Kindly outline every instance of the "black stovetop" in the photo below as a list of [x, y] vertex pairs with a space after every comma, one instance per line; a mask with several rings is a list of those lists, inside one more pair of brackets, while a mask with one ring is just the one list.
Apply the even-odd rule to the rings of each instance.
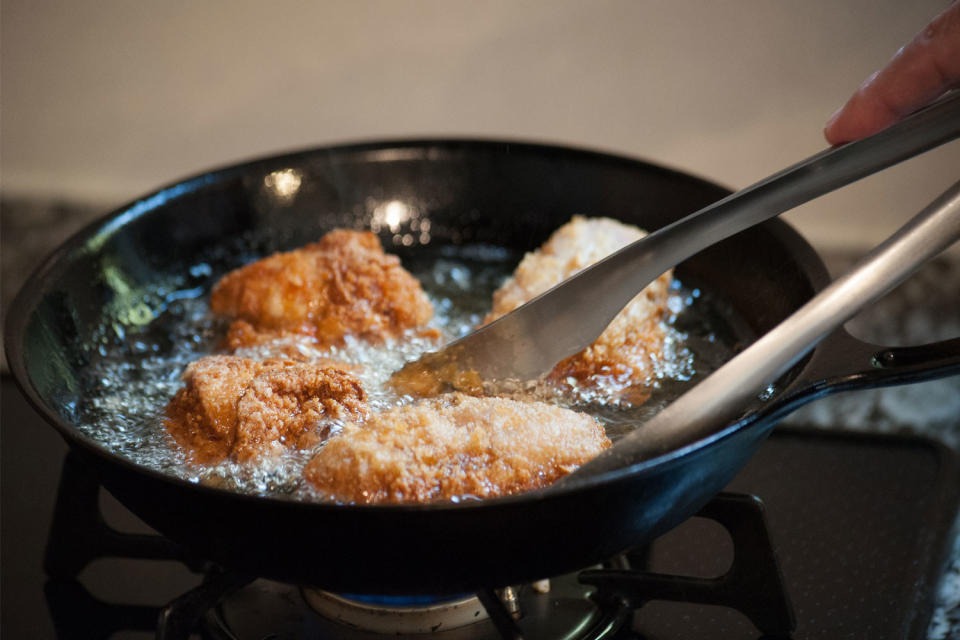
[[[779, 429], [729, 487], [730, 491], [758, 496], [764, 504], [771, 537], [797, 621], [791, 638], [925, 638], [936, 590], [956, 514], [960, 481], [954, 455], [947, 449], [921, 438], [854, 434], [798, 428]], [[115, 628], [121, 630], [111, 638], [148, 638], [159, 607], [199, 585], [202, 577], [175, 561], [100, 558], [83, 569], [76, 582], [50, 581], [44, 575], [43, 562], [66, 446], [30, 409], [6, 376], [3, 380], [2, 498], [2, 635], [11, 638], [56, 638], [51, 603], [64, 637], [104, 637]], [[745, 615], [727, 607], [652, 600], [638, 610], [618, 638], [756, 638], [761, 635]], [[722, 575], [734, 560], [730, 538], [708, 518], [693, 518], [640, 552], [649, 571], [705, 577]], [[100, 502], [102, 514], [114, 528], [132, 532], [149, 532], [144, 525], [106, 494]], [[75, 536], [61, 528], [57, 533], [59, 545], [70, 545]]]

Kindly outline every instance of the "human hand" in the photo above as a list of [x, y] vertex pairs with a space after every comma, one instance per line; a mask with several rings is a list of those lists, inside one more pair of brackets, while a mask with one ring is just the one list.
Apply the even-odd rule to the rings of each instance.
[[928, 104], [950, 89], [960, 85], [960, 0], [955, 0], [946, 10], [931, 21], [929, 25], [910, 42], [898, 51], [886, 66], [868, 78], [847, 102], [830, 118], [823, 133], [830, 144], [835, 145], [860, 139], [882, 130], [916, 110]]

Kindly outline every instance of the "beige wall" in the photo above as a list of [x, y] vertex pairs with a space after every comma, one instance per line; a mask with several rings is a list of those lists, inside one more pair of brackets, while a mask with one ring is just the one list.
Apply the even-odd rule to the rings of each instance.
[[[355, 139], [433, 135], [501, 136], [595, 147], [659, 161], [738, 188], [822, 148], [822, 123], [859, 83], [948, 3], [941, 0], [817, 0], [813, 1], [737, 0], [707, 2], [494, 0], [481, 1], [231, 2], [4, 0], [2, 6], [2, 95], [2, 181], [6, 194], [52, 195], [117, 203], [187, 174], [255, 155]], [[960, 142], [800, 209], [789, 217], [819, 247], [876, 242], [960, 176]]]

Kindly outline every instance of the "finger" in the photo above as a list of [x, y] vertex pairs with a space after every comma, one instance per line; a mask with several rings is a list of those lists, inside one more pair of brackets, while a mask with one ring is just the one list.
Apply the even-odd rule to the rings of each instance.
[[878, 132], [932, 101], [949, 89], [960, 84], [960, 0], [957, 0], [896, 54], [885, 67], [867, 79], [847, 103], [830, 118], [824, 130], [827, 141], [834, 145], [859, 139]]

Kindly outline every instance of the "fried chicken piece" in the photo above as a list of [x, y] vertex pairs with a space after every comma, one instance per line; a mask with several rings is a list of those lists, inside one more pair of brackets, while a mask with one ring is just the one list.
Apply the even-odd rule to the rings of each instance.
[[370, 232], [335, 230], [323, 236], [319, 241], [289, 252], [278, 253], [230, 272], [217, 283], [211, 295], [211, 306], [214, 312], [234, 318], [227, 337], [227, 345], [233, 349], [291, 336], [304, 336], [323, 345], [337, 344], [349, 335], [375, 341], [398, 337], [404, 330], [422, 326], [432, 317], [433, 309], [418, 281], [402, 267], [398, 258], [384, 253], [378, 237]]
[[169, 433], [195, 462], [215, 463], [229, 457], [242, 463], [283, 448], [305, 449], [319, 444], [329, 430], [331, 420], [362, 420], [366, 415], [366, 394], [359, 381], [352, 375], [338, 368], [280, 359], [259, 361], [235, 356], [216, 355], [205, 357], [190, 364], [182, 376], [185, 385], [167, 405], [165, 425]]
[[601, 425], [591, 416], [540, 402], [526, 403], [508, 399], [450, 394], [375, 414], [364, 425], [347, 424], [342, 433], [330, 439], [305, 467], [304, 476], [322, 495], [343, 502], [366, 503], [389, 503], [449, 500], [464, 497], [487, 498], [515, 493], [547, 485], [564, 476], [611, 445]]
[[[601, 388], [622, 400], [628, 396], [631, 402], [637, 404], [645, 400], [648, 394], [645, 390], [654, 362], [662, 356], [665, 333], [661, 321], [665, 312], [673, 273], [668, 271], [642, 290], [616, 317], [596, 341], [585, 350], [558, 363], [549, 375], [549, 380], [562, 387]], [[590, 265], [646, 235], [641, 229], [607, 218], [586, 218], [575, 215], [571, 221], [555, 231], [543, 246], [525, 256], [511, 277], [494, 293], [492, 310], [484, 320], [486, 324], [509, 312]]]

